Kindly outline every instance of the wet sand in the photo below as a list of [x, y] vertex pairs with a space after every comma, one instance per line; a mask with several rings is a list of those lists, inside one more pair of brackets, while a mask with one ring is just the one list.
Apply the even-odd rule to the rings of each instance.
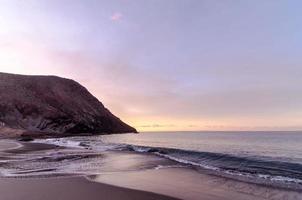
[[293, 191], [249, 183], [239, 181], [227, 178], [210, 175], [203, 173], [199, 173], [192, 169], [180, 168], [162, 168], [164, 169], [115, 173], [111, 173], [94, 176], [89, 177], [93, 181], [116, 185], [122, 187], [133, 188], [145, 191], [154, 192], [189, 200], [265, 200], [302, 200], [302, 191]]
[[4, 151], [4, 152], [9, 153], [17, 153], [15, 154], [22, 153], [26, 153], [32, 151], [40, 151], [54, 149], [59, 149], [64, 147], [59, 147], [55, 145], [49, 144], [34, 143], [22, 142], [15, 142], [19, 145], [17, 147], [13, 148], [9, 148], [5, 150]]
[[13, 149], [17, 149], [23, 146], [20, 144], [20, 143], [12, 141], [4, 140], [0, 140], [0, 151], [5, 151]]
[[176, 198], [169, 197], [153, 193], [129, 189], [97, 183], [89, 181], [87, 179], [79, 177], [72, 178], [42, 178], [36, 179], [26, 178], [22, 179], [10, 178], [0, 178], [0, 200], [20, 200], [22, 199], [27, 200], [85, 200], [83, 199], [92, 200], [176, 200]]

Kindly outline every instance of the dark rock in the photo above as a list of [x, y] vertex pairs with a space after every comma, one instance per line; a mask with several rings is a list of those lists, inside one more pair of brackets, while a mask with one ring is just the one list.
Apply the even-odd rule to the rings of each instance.
[[24, 142], [29, 142], [34, 140], [32, 137], [28, 136], [26, 137], [22, 137], [18, 140]]
[[115, 116], [96, 98], [90, 94], [88, 90], [73, 80], [52, 76], [29, 76], [0, 73], [0, 126], [29, 131], [33, 131], [45, 133], [57, 133], [78, 134], [82, 133], [101, 134], [121, 133], [136, 132], [136, 130], [123, 122]]

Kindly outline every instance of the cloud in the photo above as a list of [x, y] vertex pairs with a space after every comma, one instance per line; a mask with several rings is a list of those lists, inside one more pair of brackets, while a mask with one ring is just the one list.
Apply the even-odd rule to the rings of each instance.
[[110, 20], [114, 21], [118, 21], [122, 19], [123, 15], [121, 13], [117, 12], [116, 12], [112, 14], [110, 18]]
[[148, 124], [144, 125], [137, 126], [135, 127], [142, 128], [155, 128], [170, 127], [176, 127], [176, 125], [172, 124]]

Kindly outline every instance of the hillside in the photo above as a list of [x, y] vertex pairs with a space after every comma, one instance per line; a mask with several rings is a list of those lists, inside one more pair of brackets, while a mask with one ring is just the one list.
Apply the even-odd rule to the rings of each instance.
[[96, 98], [85, 88], [78, 83], [72, 80], [53, 76], [29, 76], [0, 73], [0, 126], [13, 129], [35, 132], [52, 133], [78, 134], [82, 133], [103, 134], [119, 133], [136, 132], [136, 130], [122, 121], [114, 115]]

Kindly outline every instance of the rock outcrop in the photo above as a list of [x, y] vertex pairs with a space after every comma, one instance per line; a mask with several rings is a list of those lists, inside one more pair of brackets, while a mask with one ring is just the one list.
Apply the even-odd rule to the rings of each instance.
[[32, 132], [63, 134], [69, 134], [73, 135], [82, 133], [101, 134], [121, 133], [136, 132], [136, 130], [122, 121], [114, 115], [96, 98], [85, 88], [78, 83], [72, 80], [53, 76], [31, 76], [0, 73], [0, 127], [18, 130], [24, 130]]

